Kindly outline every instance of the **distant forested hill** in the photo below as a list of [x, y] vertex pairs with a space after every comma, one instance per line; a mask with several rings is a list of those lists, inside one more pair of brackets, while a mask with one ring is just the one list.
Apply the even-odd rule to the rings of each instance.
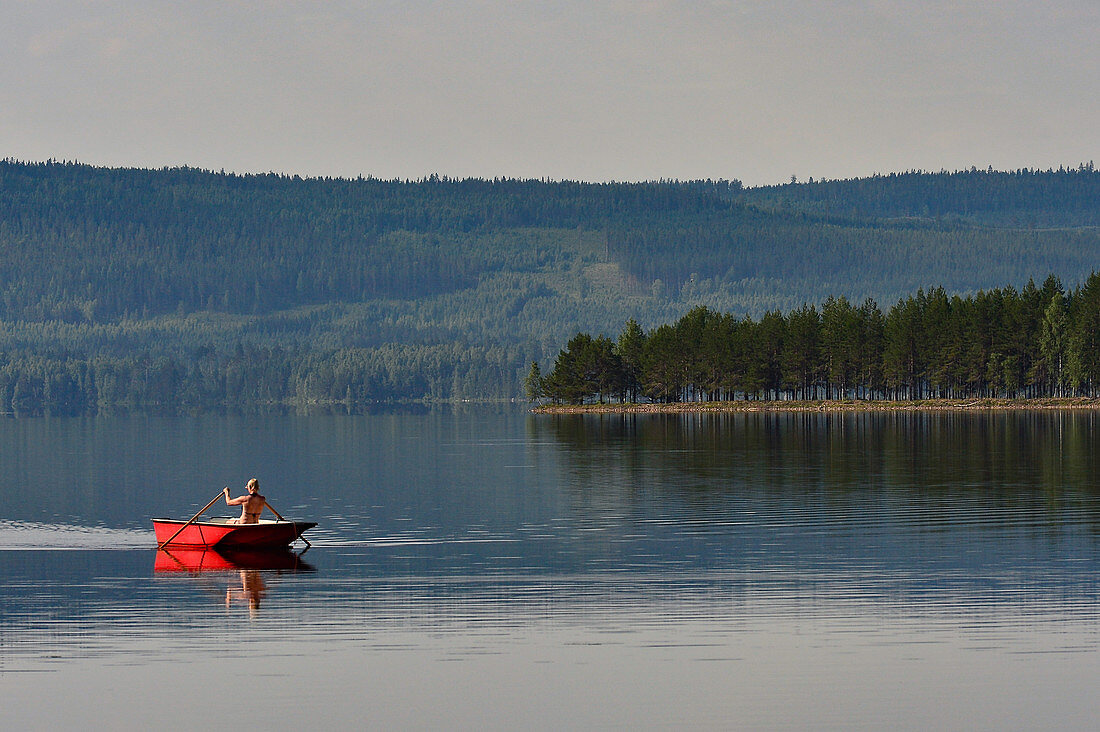
[[1090, 165], [1064, 171], [921, 173], [744, 190], [737, 181], [590, 184], [528, 180], [450, 180], [306, 179], [277, 175], [235, 175], [185, 168], [149, 170], [99, 168], [71, 163], [0, 161], [0, 411], [82, 411], [111, 406], [201, 407], [286, 402], [516, 397], [530, 361], [547, 362], [576, 331], [616, 334], [631, 317], [645, 327], [675, 320], [696, 306], [755, 316], [840, 296], [890, 304], [922, 287], [941, 286], [950, 294], [1023, 284], [1054, 274], [1071, 286], [1086, 279], [1100, 261], [1100, 176]]
[[759, 204], [789, 206], [812, 214], [863, 220], [917, 219], [936, 222], [957, 221], [1005, 227], [1057, 227], [1100, 226], [1100, 177], [1091, 162], [1071, 169], [1002, 171], [970, 169], [962, 171], [933, 173], [920, 171], [873, 176], [868, 178], [761, 187], [746, 192], [745, 199]]
[[687, 216], [742, 207], [687, 185], [590, 185], [528, 181], [441, 180], [436, 178], [416, 182], [300, 179], [277, 176], [235, 176], [188, 169], [120, 170], [57, 164], [30, 165], [0, 162], [0, 237], [4, 246], [0, 317], [5, 319], [89, 321], [113, 320], [122, 316], [201, 311], [261, 314], [305, 305], [433, 296], [473, 287], [487, 272], [537, 272], [568, 243], [532, 247], [519, 232], [553, 229], [598, 231], [648, 215]]

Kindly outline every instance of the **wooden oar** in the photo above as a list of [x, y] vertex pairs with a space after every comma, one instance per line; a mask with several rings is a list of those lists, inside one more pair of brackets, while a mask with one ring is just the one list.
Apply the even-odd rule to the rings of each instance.
[[275, 508], [270, 505], [265, 498], [264, 500], [266, 509], [267, 508], [276, 516], [278, 520], [283, 521], [287, 521]]
[[219, 498], [223, 497], [225, 489], [224, 489], [202, 509], [197, 513], [168, 539], [158, 546], [158, 550], [161, 550], [180, 534], [184, 529], [195, 521], [198, 517], [212, 506]]
[[[265, 497], [265, 506], [276, 516], [278, 520], [283, 521], [287, 521], [274, 507], [269, 504]], [[295, 539], [301, 539], [305, 543], [307, 547], [311, 547], [310, 542], [303, 536], [300, 533]]]

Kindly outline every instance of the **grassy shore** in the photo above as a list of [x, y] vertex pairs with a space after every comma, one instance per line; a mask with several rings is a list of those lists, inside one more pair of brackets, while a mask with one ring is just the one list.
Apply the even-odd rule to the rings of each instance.
[[553, 414], [687, 413], [786, 412], [893, 412], [916, 411], [1006, 411], [1029, 410], [1081, 410], [1100, 409], [1100, 398], [1077, 397], [1073, 398], [999, 399], [936, 399], [905, 401], [875, 400], [749, 401], [625, 404], [549, 405], [536, 406], [532, 411], [536, 413]]

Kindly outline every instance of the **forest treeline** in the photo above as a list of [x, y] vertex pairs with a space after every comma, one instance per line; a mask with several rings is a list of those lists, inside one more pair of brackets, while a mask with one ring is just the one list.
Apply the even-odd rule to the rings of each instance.
[[[515, 273], [532, 283], [579, 254], [619, 267], [625, 289], [666, 299], [721, 298], [724, 291], [770, 292], [773, 302], [746, 303], [746, 310], [761, 312], [781, 299], [807, 299], [806, 283], [851, 295], [857, 290], [891, 299], [914, 289], [913, 277], [954, 290], [1023, 282], [1037, 271], [1084, 279], [1100, 251], [1100, 236], [1088, 226], [1100, 223], [1100, 176], [1090, 164], [1062, 171], [916, 173], [746, 190], [737, 180], [601, 184], [503, 179], [310, 179], [278, 175], [235, 175], [187, 168], [109, 169], [71, 163], [28, 163], [0, 160], [0, 320], [99, 322], [196, 312], [260, 315], [304, 306], [392, 299], [417, 300], [469, 289], [502, 273]], [[985, 210], [1011, 217], [1041, 210], [1051, 227], [1005, 230], [965, 222]], [[590, 232], [580, 253], [575, 246], [577, 232]], [[532, 246], [530, 232], [551, 232]], [[897, 218], [929, 216], [922, 224]], [[1021, 277], [1020, 260], [1030, 266]]]
[[890, 220], [905, 219], [953, 221], [1004, 226], [1100, 226], [1100, 179], [1093, 162], [1056, 170], [1019, 169], [1014, 171], [996, 171], [991, 168], [933, 172], [914, 171], [843, 180], [811, 180], [807, 183], [759, 187], [744, 192], [745, 199], [759, 203], [794, 207], [801, 211], [859, 220]]
[[554, 253], [511, 246], [512, 241], [488, 239], [487, 233], [532, 229], [604, 229], [649, 216], [689, 216], [741, 208], [727, 194], [740, 184], [725, 182], [649, 184], [591, 184], [505, 179], [494, 180], [430, 178], [418, 181], [311, 179], [271, 174], [242, 176], [183, 168], [155, 170], [111, 169], [53, 162], [36, 164], [4, 160], [0, 168], [0, 319], [88, 321], [199, 311], [259, 314], [306, 305], [397, 297], [405, 299], [445, 293], [474, 286], [481, 275], [499, 270], [530, 271]]
[[[494, 399], [520, 395], [527, 364], [547, 361], [574, 332], [610, 332], [631, 317], [650, 331], [699, 307], [756, 319], [831, 297], [892, 302], [932, 282], [963, 296], [1052, 273], [1065, 282], [1084, 282], [1100, 260], [1100, 174], [1089, 165], [1049, 171], [913, 173], [749, 189], [734, 179], [600, 184], [573, 181], [429, 178], [409, 180], [303, 178], [278, 174], [242, 175], [189, 168], [110, 169], [67, 162], [2, 161], [0, 175], [0, 413], [173, 405], [197, 408], [270, 401]], [[244, 352], [258, 371], [240, 384], [232, 378]], [[307, 368], [343, 376], [306, 380]], [[271, 385], [259, 391], [246, 386], [255, 379]]]
[[1078, 395], [1096, 396], [1100, 386], [1100, 275], [1093, 274], [1083, 285], [1067, 293], [1055, 276], [1048, 277], [1040, 288], [1030, 281], [1022, 290], [999, 288], [964, 297], [936, 288], [902, 298], [885, 313], [870, 299], [855, 305], [843, 297], [827, 299], [820, 307], [805, 305], [784, 315], [774, 310], [757, 320], [696, 307], [676, 322], [645, 331], [631, 319], [616, 340], [580, 332], [569, 341], [545, 376], [534, 362], [525, 382], [529, 398], [559, 403], [654, 402], [813, 399], [1021, 398]]
[[343, 349], [335, 351], [241, 346], [227, 353], [203, 348], [188, 357], [142, 354], [120, 357], [90, 357], [60, 353], [10, 355], [0, 359], [0, 403], [6, 408], [1, 411], [21, 415], [78, 415], [113, 410], [171, 411], [246, 410], [291, 405], [345, 405], [348, 409], [388, 402], [509, 399], [515, 396], [514, 381], [523, 364], [523, 353], [501, 347], [395, 346], [372, 349]]

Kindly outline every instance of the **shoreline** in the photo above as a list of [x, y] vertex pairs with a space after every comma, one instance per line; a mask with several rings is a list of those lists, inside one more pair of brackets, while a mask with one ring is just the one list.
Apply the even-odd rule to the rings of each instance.
[[933, 399], [902, 401], [882, 400], [811, 400], [745, 401], [627, 404], [548, 405], [534, 407], [531, 412], [541, 414], [670, 414], [703, 413], [787, 412], [920, 412], [943, 411], [1007, 411], [1100, 410], [1100, 398], [1086, 397], [1064, 398], [1003, 399], [999, 398], [965, 399]]

